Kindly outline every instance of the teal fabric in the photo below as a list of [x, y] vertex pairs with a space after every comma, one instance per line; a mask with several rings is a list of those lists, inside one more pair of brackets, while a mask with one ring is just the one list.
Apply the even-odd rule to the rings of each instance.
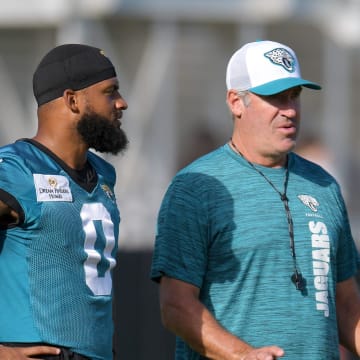
[[[24, 224], [0, 232], [0, 342], [43, 342], [67, 347], [94, 360], [112, 360], [112, 296], [110, 272], [115, 263], [120, 216], [113, 193], [115, 174], [113, 167], [96, 155], [89, 152], [88, 159], [98, 174], [98, 184], [91, 193], [84, 190], [49, 156], [28, 142], [20, 141], [0, 149], [0, 188], [15, 197], [26, 215]], [[42, 178], [46, 175], [53, 179], [41, 187], [35, 182], [36, 176]], [[68, 185], [57, 191], [54, 182], [62, 179], [68, 180]], [[66, 197], [71, 193], [71, 199]]]
[[[287, 194], [294, 225], [295, 246], [298, 267], [306, 281], [306, 288], [304, 292], [297, 291], [291, 280], [293, 269], [287, 218], [280, 196], [243, 158], [233, 152], [227, 144], [197, 160], [178, 173], [170, 184], [160, 209], [151, 276], [156, 282], [163, 274], [194, 285], [200, 289], [200, 299], [220, 323], [227, 330], [256, 347], [275, 345], [283, 347], [286, 353], [284, 359], [300, 360], [305, 359], [320, 360], [339, 359], [335, 303], [335, 291], [336, 283], [347, 279], [355, 274], [359, 264], [357, 252], [350, 230], [348, 218], [339, 187], [335, 180], [321, 168], [293, 153], [288, 156], [289, 178]], [[282, 193], [285, 173], [283, 168], [257, 167]], [[181, 339], [177, 339], [176, 359], [203, 359], [191, 350]], [[311, 206], [315, 200], [318, 205]]]

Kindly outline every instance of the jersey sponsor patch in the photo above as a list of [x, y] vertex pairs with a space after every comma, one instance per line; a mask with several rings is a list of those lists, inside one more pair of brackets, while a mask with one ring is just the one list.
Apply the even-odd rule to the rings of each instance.
[[73, 199], [69, 184], [69, 181], [67, 177], [59, 175], [33, 174], [35, 187], [36, 191], [37, 201], [40, 202], [44, 202], [61, 201], [72, 202]]

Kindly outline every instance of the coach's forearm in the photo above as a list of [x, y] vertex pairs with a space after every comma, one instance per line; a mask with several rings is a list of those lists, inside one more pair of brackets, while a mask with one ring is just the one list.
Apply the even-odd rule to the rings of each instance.
[[196, 304], [194, 303], [190, 304], [184, 301], [182, 305], [174, 304], [168, 304], [162, 312], [164, 326], [181, 338], [193, 349], [200, 354], [212, 360], [237, 360], [242, 359], [245, 354], [252, 350], [251, 346], [233, 335], [222, 328], [205, 307], [200, 303]]
[[234, 360], [242, 359], [243, 354], [251, 350], [251, 346], [244, 342], [225, 330], [198, 299], [199, 289], [190, 284], [174, 279], [164, 277], [161, 282], [160, 287], [160, 303], [162, 320], [165, 327], [183, 339], [189, 346], [202, 355], [214, 360]]
[[348, 349], [359, 356], [360, 356], [360, 290], [354, 277], [337, 284], [336, 301], [337, 316], [338, 322], [339, 335], [341, 343]]
[[244, 341], [238, 338], [224, 329], [203, 304], [199, 301], [199, 289], [193, 285], [179, 280], [167, 277], [163, 277], [160, 284], [160, 301], [162, 320], [165, 327], [184, 340], [193, 350], [211, 360], [252, 360], [256, 359], [271, 360], [284, 356], [284, 350], [276, 346], [266, 346], [259, 348], [254, 348]]

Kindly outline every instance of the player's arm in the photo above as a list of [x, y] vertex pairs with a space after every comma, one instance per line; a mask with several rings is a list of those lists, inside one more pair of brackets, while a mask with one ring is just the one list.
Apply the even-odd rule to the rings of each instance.
[[23, 360], [38, 359], [40, 360], [43, 356], [48, 355], [59, 355], [61, 350], [55, 347], [43, 346], [21, 347], [12, 347], [4, 346], [0, 345], [0, 359]]
[[241, 340], [225, 330], [199, 300], [199, 289], [192, 285], [182, 281], [163, 276], [160, 282], [160, 304], [162, 321], [164, 326], [181, 338], [192, 348], [197, 352], [209, 359], [216, 360], [246, 360], [257, 359], [271, 360], [284, 355], [284, 351], [280, 348], [275, 346], [271, 346], [255, 349], [245, 342]]
[[360, 356], [360, 292], [355, 276], [349, 279], [338, 283], [336, 291], [336, 306], [338, 322], [339, 334], [341, 344], [354, 353]]
[[6, 227], [10, 225], [15, 225], [19, 223], [19, 215], [17, 211], [16, 211], [0, 199], [0, 228], [2, 228]]

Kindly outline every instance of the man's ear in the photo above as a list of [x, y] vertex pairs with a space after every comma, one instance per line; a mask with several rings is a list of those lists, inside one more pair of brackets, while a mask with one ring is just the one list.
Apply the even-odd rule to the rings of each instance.
[[78, 101], [79, 103], [78, 94], [76, 91], [70, 89], [66, 89], [65, 91], [64, 89], [63, 97], [65, 105], [69, 108], [72, 112], [77, 113], [79, 112], [79, 106]]
[[235, 117], [241, 117], [243, 111], [244, 105], [243, 99], [241, 97], [235, 89], [230, 89], [229, 91], [228, 89], [226, 101], [231, 112]]

